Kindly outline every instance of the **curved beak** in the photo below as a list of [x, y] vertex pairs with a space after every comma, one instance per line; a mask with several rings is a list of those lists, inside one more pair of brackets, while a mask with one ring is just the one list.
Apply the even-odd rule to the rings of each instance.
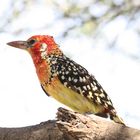
[[23, 49], [27, 49], [28, 46], [26, 41], [11, 41], [13, 42], [8, 42], [7, 45], [17, 48]]

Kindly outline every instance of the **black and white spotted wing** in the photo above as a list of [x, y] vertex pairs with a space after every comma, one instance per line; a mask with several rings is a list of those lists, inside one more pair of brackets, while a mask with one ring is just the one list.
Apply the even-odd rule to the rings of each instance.
[[58, 62], [51, 66], [57, 69], [57, 75], [60, 81], [67, 87], [75, 91], [83, 96], [84, 96], [93, 102], [100, 105], [103, 105], [105, 108], [113, 111], [114, 109], [114, 108], [110, 99], [106, 93], [101, 86], [94, 77], [95, 76], [89, 75], [89, 74], [87, 70], [83, 67], [75, 62], [71, 60], [67, 57], [63, 55], [60, 57], [58, 57], [54, 60]]

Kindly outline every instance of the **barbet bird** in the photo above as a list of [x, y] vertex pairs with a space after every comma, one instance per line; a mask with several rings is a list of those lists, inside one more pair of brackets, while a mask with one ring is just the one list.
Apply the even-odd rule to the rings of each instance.
[[58, 44], [54, 41], [53, 37], [48, 35], [35, 35], [30, 38], [26, 41], [15, 41], [7, 43], [8, 45], [28, 51], [31, 56], [33, 60], [40, 83], [42, 88], [48, 96], [51, 96], [60, 102], [64, 104], [77, 112], [85, 114], [85, 113], [89, 113], [105, 117], [109, 116], [111, 120], [112, 120], [117, 123], [124, 124], [123, 120], [118, 116], [114, 107], [108, 95], [97, 81], [93, 75], [90, 75], [86, 69], [69, 58], [63, 54], [63, 53], [60, 49]]

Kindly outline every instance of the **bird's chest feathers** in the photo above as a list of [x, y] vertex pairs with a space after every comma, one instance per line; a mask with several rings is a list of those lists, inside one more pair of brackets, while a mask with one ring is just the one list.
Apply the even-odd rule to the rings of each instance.
[[49, 74], [49, 68], [46, 62], [44, 60], [43, 62], [37, 65], [36, 68], [36, 72], [40, 81], [40, 83], [47, 83], [49, 80], [50, 75]]
[[40, 83], [45, 83], [43, 82], [47, 83], [49, 79], [49, 71], [50, 71], [46, 60], [41, 58], [41, 55], [39, 54], [32, 56], [33, 57], [33, 61], [35, 66], [37, 75], [40, 81]]
[[49, 71], [50, 71], [46, 58], [47, 55], [45, 51], [40, 49], [41, 50], [36, 50], [35, 52], [35, 50], [31, 52], [30, 52], [35, 66], [37, 75], [39, 79], [41, 84], [43, 83], [47, 83], [49, 80], [50, 75]]

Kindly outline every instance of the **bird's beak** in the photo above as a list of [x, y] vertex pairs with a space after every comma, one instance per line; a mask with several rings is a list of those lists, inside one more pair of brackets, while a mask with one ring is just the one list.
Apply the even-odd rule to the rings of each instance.
[[7, 45], [17, 48], [23, 49], [27, 49], [28, 46], [26, 41], [11, 41], [13, 42], [8, 42]]

